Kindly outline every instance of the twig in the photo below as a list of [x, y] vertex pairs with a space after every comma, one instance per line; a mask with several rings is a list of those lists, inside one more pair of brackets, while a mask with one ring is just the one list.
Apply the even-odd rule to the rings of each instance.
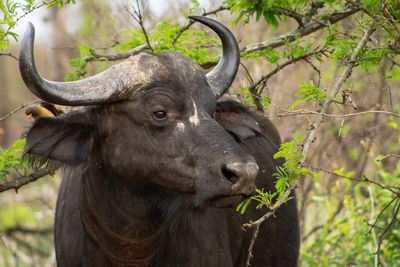
[[[317, 87], [320, 87], [321, 79], [321, 71], [307, 58], [303, 58], [303, 60], [307, 62], [318, 75], [318, 80]], [[320, 52], [323, 53], [324, 55], [324, 52]]]
[[400, 155], [394, 154], [391, 153], [391, 154], [386, 155], [376, 160], [379, 162], [387, 158], [392, 157], [400, 158]]
[[258, 109], [258, 110], [263, 111], [263, 107], [259, 100], [259, 96], [261, 95], [262, 91], [260, 90], [256, 90], [256, 89], [259, 85], [263, 83], [264, 84], [274, 75], [284, 68], [301, 60], [304, 60], [313, 55], [314, 55], [326, 52], [327, 50], [323, 49], [319, 49], [305, 54], [301, 56], [294, 58], [292, 58], [279, 65], [266, 75], [262, 76], [259, 80], [250, 85], [248, 89], [251, 94], [253, 94], [253, 99]]
[[345, 0], [349, 3], [353, 6], [353, 7], [358, 8], [361, 10], [369, 16], [374, 20], [387, 31], [390, 35], [392, 34], [390, 29], [385, 25], [386, 21], [382, 22], [381, 18], [378, 18], [380, 17], [374, 14], [372, 14], [366, 9], [361, 7], [361, 6], [358, 2], [358, 1], [356, 2], [352, 0]]
[[293, 183], [289, 187], [278, 201], [268, 207], [269, 211], [256, 221], [251, 221], [242, 225], [243, 228], [254, 228], [253, 234], [250, 243], [248, 250], [248, 253], [246, 263], [246, 267], [250, 266], [250, 264], [252, 257], [252, 250], [255, 242], [258, 235], [260, 225], [271, 216], [275, 215], [276, 210], [284, 203], [286, 202], [289, 197], [291, 192], [296, 188], [298, 187], [297, 183]]
[[[372, 193], [372, 190], [370, 186], [368, 186], [368, 191], [371, 203], [371, 209], [369, 223], [371, 224], [373, 223], [374, 213], [374, 201]], [[375, 230], [376, 229], [372, 228], [371, 231], [375, 247], [375, 248], [377, 252], [378, 246]], [[378, 262], [378, 256], [376, 253], [375, 258], [374, 267], [378, 267], [379, 266]]]
[[[359, 51], [365, 46], [368, 40], [371, 35], [375, 30], [375, 28], [369, 28], [364, 34], [362, 38], [355, 49], [347, 63], [347, 65], [345, 69], [329, 95], [330, 97], [326, 99], [321, 108], [320, 113], [325, 114], [327, 111], [330, 105], [333, 101], [332, 99], [337, 95], [340, 89], [343, 84], [351, 74], [352, 70], [354, 66], [357, 61]], [[301, 165], [305, 162], [306, 158], [310, 145], [314, 140], [316, 132], [318, 129], [322, 120], [323, 115], [319, 115], [314, 123], [307, 140], [303, 148], [302, 152], [304, 156], [301, 161]]]
[[[172, 41], [173, 46], [174, 45], [179, 37], [180, 37], [182, 33], [190, 28], [196, 21], [192, 20], [189, 20], [189, 21], [174, 37]], [[203, 16], [207, 16], [213, 14], [215, 14], [219, 12], [224, 10], [228, 10], [229, 8], [224, 6], [220, 6], [220, 7], [214, 10], [208, 12], [204, 12], [200, 15]]]
[[299, 28], [304, 28], [304, 26], [303, 22], [302, 17], [306, 17], [305, 16], [293, 10], [282, 7], [280, 7], [278, 12], [281, 14], [285, 15], [294, 19], [299, 24]]
[[143, 19], [140, 8], [139, 1], [140, 0], [136, 0], [137, 9], [133, 6], [132, 5], [133, 11], [133, 13], [129, 11], [130, 10], [126, 8], [127, 11], [139, 25], [140, 26], [145, 37], [146, 43], [148, 48], [152, 51], [153, 51], [153, 49], [150, 43], [147, 32], [145, 28], [143, 23]]
[[[396, 201], [395, 206], [391, 221], [390, 222], [385, 228], [383, 232], [379, 235], [379, 239], [377, 251], [376, 250], [377, 258], [377, 266], [379, 266], [380, 262], [380, 251], [383, 240], [383, 238], [388, 231], [396, 224], [397, 218], [398, 213], [399, 215], [400, 207], [400, 198], [397, 198], [397, 203]], [[396, 206], [397, 204], [397, 208]]]
[[400, 30], [398, 26], [396, 21], [394, 20], [393, 16], [389, 13], [387, 9], [386, 10], [387, 2], [385, 0], [381, 0], [381, 10], [386, 19], [390, 20], [389, 21], [392, 25], [396, 32], [397, 32], [398, 36], [396, 39], [396, 44], [400, 39]]
[[50, 234], [53, 232], [53, 228], [37, 228], [39, 229], [31, 228], [27, 228], [23, 226], [19, 225], [17, 225], [14, 227], [5, 229], [5, 233], [8, 235], [10, 235], [14, 233], [15, 232], [19, 232], [25, 234]]
[[0, 122], [17, 112], [22, 109], [29, 106], [40, 102], [40, 100], [34, 100], [36, 101], [32, 101], [26, 104], [23, 104], [19, 107], [10, 112], [5, 115], [1, 117], [0, 118]]
[[360, 182], [364, 182], [375, 185], [381, 188], [382, 189], [387, 190], [394, 194], [394, 195], [399, 196], [400, 194], [400, 188], [390, 186], [386, 186], [382, 185], [379, 183], [370, 179], [365, 175], [363, 175], [360, 177], [351, 177], [343, 175], [341, 175], [333, 171], [326, 170], [319, 167], [307, 166], [303, 166], [305, 167], [316, 171], [320, 171], [324, 172], [328, 174], [335, 175], [336, 177], [343, 178], [354, 181]]
[[12, 189], [16, 190], [16, 191], [22, 186], [37, 180], [47, 175], [52, 175], [54, 174], [54, 170], [50, 168], [42, 168], [35, 172], [25, 176], [22, 176], [18, 178], [11, 181], [7, 181], [1, 184], [0, 185], [0, 192], [1, 192]]
[[278, 106], [272, 102], [270, 102], [271, 104], [272, 105], [284, 111], [286, 113], [274, 114], [276, 115], [271, 115], [268, 117], [276, 117], [280, 118], [289, 116], [306, 115], [316, 115], [331, 118], [337, 119], [341, 119], [371, 114], [385, 114], [391, 116], [400, 117], [400, 114], [392, 112], [381, 110], [371, 110], [360, 112], [346, 114], [340, 115], [324, 113], [310, 110], [303, 109], [293, 110], [288, 110]]
[[6, 53], [0, 52], [0, 56], [8, 56], [18, 61], [19, 60], [18, 57], [15, 56], [11, 53]]
[[[33, 12], [33, 11], [46, 5], [48, 5], [57, 1], [58, 0], [52, 0], [48, 1], [43, 1], [43, 3], [36, 6], [33, 6], [30, 10], [26, 11], [20, 16], [15, 20], [14, 25], [16, 25], [20, 19], [24, 18], [27, 15]], [[0, 39], [0, 41], [3, 41], [9, 32], [13, 27], [9, 26], [3, 34], [3, 35]]]

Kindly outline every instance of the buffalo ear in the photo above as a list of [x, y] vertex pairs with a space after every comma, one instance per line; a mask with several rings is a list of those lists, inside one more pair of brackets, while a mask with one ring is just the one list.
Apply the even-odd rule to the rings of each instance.
[[278, 131], [272, 123], [268, 119], [254, 111], [249, 110], [247, 107], [240, 103], [232, 100], [220, 99], [217, 103], [216, 111], [214, 117], [217, 122], [238, 141], [242, 142], [253, 137], [260, 138], [264, 138], [277, 149], [281, 143], [281, 139]]
[[48, 117], [38, 118], [26, 134], [26, 143], [24, 155], [30, 155], [45, 160], [55, 160], [67, 164], [75, 165], [84, 162], [88, 157], [93, 140], [92, 130], [88, 123], [84, 122], [80, 115], [78, 121], [76, 117], [67, 115], [68, 116]]

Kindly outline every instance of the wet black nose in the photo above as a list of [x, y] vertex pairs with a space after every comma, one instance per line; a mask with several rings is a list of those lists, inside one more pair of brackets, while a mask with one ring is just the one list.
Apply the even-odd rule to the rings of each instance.
[[227, 180], [232, 183], [232, 194], [237, 194], [250, 195], [254, 188], [255, 180], [258, 174], [259, 166], [254, 162], [249, 162], [243, 163], [235, 162], [231, 162], [224, 165], [222, 169], [222, 173]]

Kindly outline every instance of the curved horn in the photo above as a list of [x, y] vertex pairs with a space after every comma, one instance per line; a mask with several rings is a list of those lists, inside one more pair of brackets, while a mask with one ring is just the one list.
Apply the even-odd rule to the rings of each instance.
[[28, 27], [24, 34], [20, 49], [19, 66], [21, 75], [27, 87], [38, 97], [48, 102], [55, 104], [75, 106], [82, 105], [93, 105], [101, 103], [114, 101], [123, 97], [127, 91], [129, 92], [144, 84], [147, 76], [136, 69], [134, 60], [129, 60], [115, 65], [103, 72], [93, 76], [78, 81], [70, 82], [54, 82], [43, 79], [38, 72], [35, 65], [33, 51], [33, 46], [35, 31], [34, 26], [28, 22]]
[[218, 63], [216, 67], [210, 72], [206, 74], [207, 80], [211, 88], [215, 94], [217, 98], [221, 96], [226, 92], [233, 81], [236, 75], [239, 66], [240, 60], [240, 53], [237, 42], [234, 36], [230, 30], [222, 24], [212, 19], [206, 17], [200, 16], [196, 16], [192, 15], [188, 17], [199, 22], [211, 28], [219, 37], [221, 40], [223, 48], [223, 52], [221, 58]]

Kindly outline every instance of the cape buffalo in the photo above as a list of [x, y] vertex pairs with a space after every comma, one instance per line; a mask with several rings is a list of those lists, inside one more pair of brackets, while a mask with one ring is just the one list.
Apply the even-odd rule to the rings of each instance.
[[[54, 104], [85, 107], [80, 110], [53, 117], [39, 118], [27, 132], [25, 154], [63, 165], [63, 179], [58, 195], [55, 224], [55, 246], [58, 266], [131, 266], [212, 267], [245, 266], [252, 231], [242, 231], [241, 224], [261, 217], [264, 211], [256, 209], [253, 202], [243, 216], [236, 212], [235, 205], [253, 192], [255, 186], [270, 191], [274, 191], [273, 173], [282, 160], [275, 160], [273, 156], [280, 144], [279, 134], [270, 121], [239, 103], [227, 100], [217, 100], [230, 86], [237, 72], [240, 56], [237, 43], [232, 33], [217, 21], [202, 16], [191, 16], [191, 18], [205, 24], [218, 34], [223, 44], [222, 58], [214, 69], [206, 74], [199, 65], [185, 56], [175, 52], [141, 53], [94, 76], [73, 82], [54, 82], [43, 79], [36, 70], [33, 53], [34, 27], [30, 24], [23, 38], [20, 50], [20, 70], [23, 80], [30, 91], [43, 100]], [[262, 224], [253, 251], [252, 266], [296, 266], [299, 244], [296, 202], [292, 199], [277, 211], [277, 215]]]

